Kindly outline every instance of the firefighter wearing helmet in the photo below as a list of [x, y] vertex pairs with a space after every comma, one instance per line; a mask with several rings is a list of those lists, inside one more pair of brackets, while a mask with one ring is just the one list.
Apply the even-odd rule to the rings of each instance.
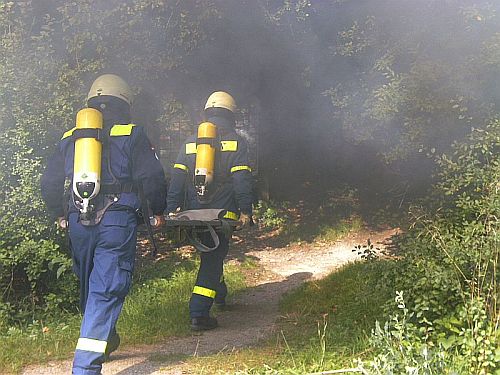
[[[252, 180], [248, 157], [248, 149], [246, 141], [235, 132], [235, 116], [236, 104], [232, 96], [220, 90], [210, 95], [204, 108], [205, 121], [199, 125], [197, 134], [188, 138], [182, 146], [172, 171], [169, 189], [167, 196], [167, 212], [171, 215], [180, 210], [193, 210], [209, 208], [226, 209], [225, 218], [241, 221], [240, 228], [248, 226], [251, 222], [252, 208]], [[192, 329], [197, 331], [212, 329], [218, 326], [217, 320], [209, 314], [213, 304], [222, 308], [225, 304], [227, 289], [223, 276], [223, 262], [228, 252], [230, 235], [222, 232], [218, 233], [220, 245], [215, 247], [214, 240], [208, 233], [201, 238], [201, 242], [215, 250], [208, 252], [200, 252], [201, 262], [196, 281], [190, 300], [189, 307]]]
[[[50, 159], [41, 180], [42, 195], [50, 212], [61, 227], [69, 229], [74, 271], [80, 280], [80, 306], [83, 317], [73, 363], [73, 374], [100, 374], [103, 363], [112, 351], [117, 349], [120, 340], [115, 328], [125, 297], [129, 291], [134, 264], [136, 245], [137, 212], [147, 200], [159, 226], [162, 222], [166, 187], [164, 172], [142, 126], [132, 124], [130, 111], [133, 95], [129, 86], [119, 75], [105, 74], [97, 78], [91, 86], [87, 99], [87, 107], [78, 112], [75, 127], [65, 132]], [[70, 181], [70, 193], [64, 194], [65, 181]], [[144, 191], [141, 203], [139, 191]], [[63, 196], [70, 198], [63, 203]]]

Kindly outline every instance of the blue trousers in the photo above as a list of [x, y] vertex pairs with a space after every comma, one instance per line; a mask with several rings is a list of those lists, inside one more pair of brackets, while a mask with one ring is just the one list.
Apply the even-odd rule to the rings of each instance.
[[76, 348], [73, 365], [73, 375], [100, 375], [107, 343], [115, 332], [115, 327], [124, 302], [125, 297], [129, 292], [135, 259], [137, 223], [135, 213], [128, 211], [107, 211], [99, 224], [95, 226], [84, 226], [78, 223], [78, 213], [71, 213], [69, 217], [69, 232], [73, 261], [73, 268], [80, 281], [80, 304], [83, 314], [79, 340]]
[[[223, 302], [227, 294], [227, 288], [223, 276], [223, 263], [229, 249], [229, 239], [223, 233], [219, 233], [220, 245], [214, 250], [210, 252], [200, 252], [201, 261], [197, 276], [196, 283], [192, 293], [189, 305], [190, 314], [191, 318], [208, 316], [214, 300], [218, 302]], [[208, 233], [204, 235], [199, 239], [205, 244], [211, 247], [215, 246], [211, 237]]]

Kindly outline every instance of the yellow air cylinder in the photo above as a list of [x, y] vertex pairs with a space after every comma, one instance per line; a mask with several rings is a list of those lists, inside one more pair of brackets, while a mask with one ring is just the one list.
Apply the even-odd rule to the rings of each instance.
[[198, 128], [198, 137], [196, 151], [196, 158], [194, 182], [198, 195], [202, 197], [205, 196], [208, 185], [213, 181], [214, 176], [215, 156], [216, 150], [215, 145], [217, 133], [216, 127], [213, 123], [207, 122], [202, 122]]
[[[89, 209], [89, 201], [97, 195], [100, 189], [101, 167], [102, 144], [97, 138], [97, 133], [89, 132], [88, 136], [83, 133], [81, 137], [76, 139], [75, 144], [73, 180], [73, 192], [81, 201], [80, 212], [87, 213]], [[79, 111], [76, 118], [76, 130], [87, 129], [102, 129], [103, 121], [101, 112], [95, 109], [90, 108], [86, 108]]]

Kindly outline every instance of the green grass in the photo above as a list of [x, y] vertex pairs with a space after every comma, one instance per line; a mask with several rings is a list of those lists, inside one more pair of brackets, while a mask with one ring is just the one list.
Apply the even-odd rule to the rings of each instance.
[[[184, 335], [190, 333], [188, 303], [195, 281], [197, 268], [190, 270], [178, 270], [169, 278], [157, 278], [146, 281], [131, 293], [124, 306], [118, 325], [118, 332], [125, 332], [122, 342], [125, 344], [152, 343], [161, 338], [176, 335]], [[225, 266], [225, 278], [231, 293], [236, 293], [244, 287], [243, 279], [236, 267], [232, 266]]]
[[[173, 254], [169, 259], [152, 263], [148, 262], [138, 265], [132, 290], [125, 302], [117, 327], [124, 345], [143, 343], [152, 343], [166, 337], [189, 334], [188, 301], [194, 284], [198, 261], [178, 258]], [[62, 315], [57, 319], [57, 323], [37, 322], [27, 327], [12, 327], [0, 337], [0, 373], [18, 373], [23, 366], [71, 357], [78, 337], [81, 319], [79, 315]], [[240, 292], [245, 286], [242, 273], [234, 266], [225, 266], [225, 278], [231, 294]]]
[[316, 240], [320, 240], [328, 242], [333, 242], [344, 237], [350, 233], [361, 230], [363, 227], [363, 222], [361, 218], [357, 216], [352, 216], [352, 217], [339, 220], [335, 225], [326, 225], [324, 224], [319, 226], [319, 233], [316, 237]]
[[79, 334], [80, 317], [72, 315], [62, 317], [63, 323], [45, 323], [37, 322], [27, 327], [11, 327], [4, 335], [0, 336], [0, 373], [15, 373], [19, 371], [23, 365], [45, 362], [50, 359], [59, 359], [66, 358], [73, 350]]
[[282, 247], [288, 244], [303, 242], [312, 243], [316, 241], [333, 242], [345, 236], [351, 232], [361, 230], [364, 226], [365, 221], [360, 215], [360, 204], [357, 191], [345, 186], [328, 192], [323, 192], [320, 198], [305, 202], [301, 201], [296, 203], [271, 201], [267, 202], [260, 201], [254, 213], [260, 227], [270, 230], [278, 230], [279, 234], [275, 242], [275, 247]]
[[192, 360], [198, 374], [302, 374], [351, 367], [353, 359], [366, 357], [370, 351], [368, 338], [377, 320], [384, 321], [382, 304], [391, 297], [391, 286], [380, 283], [383, 271], [391, 264], [385, 261], [352, 263], [322, 280], [307, 283], [285, 296], [281, 304], [280, 330], [274, 339], [264, 343], [261, 347]]
[[376, 320], [384, 320], [382, 304], [391, 297], [391, 289], [386, 286], [382, 286], [379, 281], [386, 266], [386, 262], [370, 262], [348, 265], [339, 271], [320, 281], [307, 283], [284, 298], [282, 303], [283, 317], [283, 336], [287, 343], [286, 350], [289, 368], [284, 368], [288, 371], [297, 368], [309, 372], [319, 371], [349, 366], [354, 358], [364, 355], [365, 350], [369, 350], [368, 339]]
[[[213, 356], [189, 360], [200, 374], [234, 373], [249, 374], [297, 374], [347, 366], [353, 358], [360, 356], [367, 350], [367, 339], [376, 319], [382, 319], [381, 304], [388, 299], [389, 285], [381, 287], [378, 281], [387, 262], [372, 262], [350, 265], [322, 280], [307, 283], [283, 298], [280, 323], [281, 330], [274, 339], [257, 348], [234, 351], [230, 354], [221, 353]], [[167, 253], [163, 260], [152, 261], [145, 258], [138, 259], [132, 290], [126, 301], [118, 325], [123, 345], [154, 343], [170, 336], [189, 335], [188, 304], [198, 266], [198, 260], [177, 252]], [[0, 335], [0, 373], [18, 372], [23, 366], [71, 357], [79, 332], [80, 316], [67, 314], [59, 316], [56, 323], [46, 322], [36, 322], [27, 327], [12, 328]], [[355, 215], [333, 215], [329, 209], [320, 216], [325, 219], [320, 227], [311, 231], [308, 226], [300, 227], [295, 236], [305, 236], [312, 240], [333, 241], [362, 226], [362, 220]], [[254, 258], [248, 258], [239, 266], [225, 266], [226, 281], [232, 294], [238, 293], [245, 289], [243, 272], [260, 267]], [[158, 356], [151, 359], [159, 362], [173, 362], [176, 358]]]

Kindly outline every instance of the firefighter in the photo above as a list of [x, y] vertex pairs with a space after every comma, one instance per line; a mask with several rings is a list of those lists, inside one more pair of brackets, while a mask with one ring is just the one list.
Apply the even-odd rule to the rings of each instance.
[[[167, 213], [174, 216], [176, 211], [188, 209], [219, 208], [227, 210], [226, 218], [240, 220], [240, 229], [251, 224], [252, 208], [252, 180], [248, 157], [248, 149], [246, 141], [235, 132], [235, 114], [236, 105], [232, 96], [225, 92], [217, 91], [209, 96], [204, 109], [205, 123], [201, 124], [198, 134], [188, 138], [182, 146], [173, 168], [167, 198]], [[214, 329], [218, 324], [216, 318], [210, 316], [210, 310], [214, 302], [218, 307], [224, 307], [227, 288], [223, 278], [223, 262], [228, 252], [230, 235], [218, 232], [220, 243], [216, 249], [210, 252], [200, 252], [201, 260], [195, 285], [189, 303], [191, 329], [196, 331]], [[216, 149], [214, 167], [213, 180], [207, 189], [200, 189], [196, 182], [198, 177], [197, 150], [206, 143], [213, 144]], [[215, 125], [216, 136], [214, 142], [201, 137], [200, 130], [207, 122]], [[213, 238], [208, 234], [201, 239], [206, 246], [214, 247]]]
[[[101, 374], [102, 365], [112, 351], [117, 350], [120, 340], [115, 328], [117, 320], [130, 287], [136, 251], [137, 214], [141, 204], [138, 192], [143, 191], [158, 225], [162, 225], [166, 198], [166, 184], [164, 171], [142, 126], [131, 124], [130, 109], [133, 97], [131, 89], [121, 77], [110, 73], [98, 77], [92, 85], [87, 98], [87, 108], [78, 113], [76, 127], [64, 133], [41, 178], [41, 191], [49, 212], [56, 218], [60, 228], [68, 228], [74, 269], [80, 283], [80, 308], [83, 313], [80, 335], [76, 348], [73, 365], [73, 374]], [[77, 188], [100, 185], [95, 196], [89, 200], [85, 209], [80, 195], [90, 197], [88, 193]], [[102, 130], [98, 126], [80, 129], [81, 121], [102, 122]], [[76, 180], [96, 174], [90, 169], [96, 169], [99, 175], [92, 182]], [[95, 148], [83, 149], [77, 144], [81, 139]], [[71, 191], [65, 193], [65, 181], [73, 181]], [[100, 160], [92, 167], [91, 162], [100, 156]], [[90, 170], [81, 172], [82, 165]]]

